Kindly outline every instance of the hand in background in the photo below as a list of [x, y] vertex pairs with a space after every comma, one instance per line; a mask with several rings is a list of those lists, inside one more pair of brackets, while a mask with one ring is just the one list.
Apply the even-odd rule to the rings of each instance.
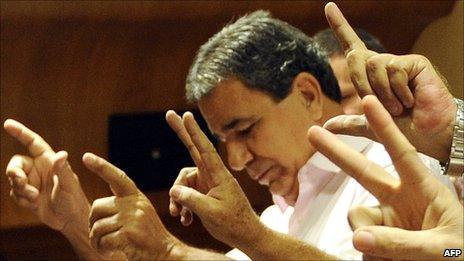
[[[451, 145], [453, 129], [457, 107], [447, 87], [446, 82], [432, 65], [428, 59], [420, 55], [403, 55], [381, 54], [368, 50], [348, 23], [339, 9], [334, 3], [327, 3], [325, 10], [327, 20], [344, 50], [352, 81], [361, 97], [371, 94], [377, 95], [378, 98], [393, 116], [396, 124], [418, 151], [438, 159], [442, 162], [448, 161]], [[347, 115], [342, 115], [329, 120], [324, 127], [335, 133], [364, 136], [375, 139], [363, 116]]]
[[415, 149], [395, 124], [392, 118], [375, 97], [370, 95], [363, 98], [362, 102], [364, 111], [371, 128], [379, 141], [384, 144], [400, 176], [399, 180], [389, 175], [379, 166], [368, 160], [361, 154], [351, 149], [326, 130], [319, 127], [312, 127], [308, 133], [309, 139], [313, 146], [356, 180], [379, 200], [380, 205], [376, 207], [358, 207], [351, 210], [349, 214], [349, 220], [354, 232], [353, 243], [355, 248], [367, 255], [372, 256], [397, 259], [443, 259], [444, 249], [463, 248], [463, 224], [464, 220], [463, 207], [455, 196], [442, 184], [430, 174], [428, 169], [421, 161]]
[[109, 184], [114, 196], [98, 199], [93, 202], [89, 219], [90, 227], [90, 238], [91, 244], [100, 254], [107, 256], [121, 250], [126, 256], [130, 260], [166, 259], [169, 255], [170, 250], [179, 241], [169, 233], [163, 225], [157, 214], [155, 209], [149, 200], [143, 193], [138, 190], [135, 184], [125, 173], [102, 158], [90, 153], [86, 153], [83, 157], [83, 162], [88, 169], [100, 176], [103, 180]]

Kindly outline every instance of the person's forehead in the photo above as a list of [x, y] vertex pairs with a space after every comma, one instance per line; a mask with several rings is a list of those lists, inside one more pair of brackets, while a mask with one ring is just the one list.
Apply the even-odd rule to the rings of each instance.
[[258, 116], [265, 108], [273, 103], [272, 97], [262, 91], [250, 88], [239, 81], [235, 80], [231, 80], [220, 84], [198, 102], [201, 113], [207, 122], [211, 130], [216, 132], [222, 129], [221, 128], [235, 120], [242, 119], [247, 119]]

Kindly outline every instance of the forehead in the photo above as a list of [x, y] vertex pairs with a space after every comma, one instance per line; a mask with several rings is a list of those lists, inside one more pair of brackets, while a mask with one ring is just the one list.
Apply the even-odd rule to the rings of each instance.
[[271, 106], [275, 105], [276, 103], [271, 96], [262, 91], [261, 91], [247, 87], [241, 82], [237, 80], [227, 80], [229, 81], [222, 82], [207, 95], [201, 99], [198, 103], [201, 113], [207, 122], [210, 129], [215, 132], [219, 132], [223, 126], [237, 119], [243, 119], [258, 116], [264, 112]]

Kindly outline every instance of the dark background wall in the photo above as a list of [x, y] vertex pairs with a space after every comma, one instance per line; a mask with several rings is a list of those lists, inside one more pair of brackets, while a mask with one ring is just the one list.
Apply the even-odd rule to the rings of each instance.
[[[1, 75], [1, 122], [10, 117], [19, 120], [43, 136], [56, 150], [65, 149], [70, 153], [69, 160], [80, 180], [90, 200], [110, 195], [110, 191], [102, 181], [83, 167], [80, 160], [83, 153], [89, 151], [107, 157], [107, 122], [109, 115], [115, 113], [178, 110], [190, 109], [194, 106], [186, 104], [183, 94], [185, 75], [198, 47], [233, 18], [258, 9], [269, 9], [276, 17], [287, 21], [311, 35], [327, 26], [323, 13], [324, 2], [277, 2], [244, 1], [232, 2], [102, 2], [1, 2]], [[408, 53], [420, 33], [430, 22], [449, 13], [455, 1], [343, 1], [338, 4], [351, 23], [376, 34], [392, 53]], [[3, 174], [7, 163], [12, 155], [26, 151], [1, 130], [0, 226], [1, 232], [0, 253], [8, 259], [34, 257], [53, 258], [74, 257], [69, 247], [60, 235], [42, 227], [36, 218], [27, 211], [16, 206], [9, 198], [8, 180]], [[228, 248], [210, 238], [197, 220], [191, 228], [184, 229], [176, 219], [169, 217], [167, 191], [148, 193], [166, 226], [176, 234], [195, 245], [223, 250]], [[239, 174], [238, 177], [258, 213], [271, 203], [267, 190], [252, 183], [249, 178]]]

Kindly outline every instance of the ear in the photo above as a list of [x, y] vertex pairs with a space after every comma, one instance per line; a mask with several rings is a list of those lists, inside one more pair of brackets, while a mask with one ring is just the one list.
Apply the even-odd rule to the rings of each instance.
[[292, 89], [300, 96], [302, 101], [307, 108], [309, 114], [312, 119], [317, 122], [322, 120], [323, 112], [323, 95], [320, 84], [316, 78], [312, 74], [305, 72], [300, 72], [294, 79], [292, 85]]

